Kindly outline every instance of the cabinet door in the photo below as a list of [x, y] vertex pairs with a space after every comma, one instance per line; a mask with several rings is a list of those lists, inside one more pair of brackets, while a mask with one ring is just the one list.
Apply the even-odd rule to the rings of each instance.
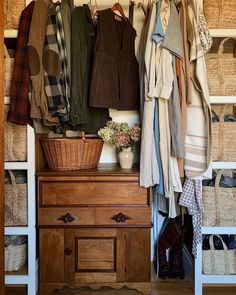
[[39, 252], [40, 262], [40, 283], [55, 283], [64, 282], [64, 229], [47, 228], [49, 229], [39, 229], [39, 248], [40, 254]]
[[65, 229], [65, 241], [66, 245], [65, 252], [65, 274], [66, 282], [117, 282], [117, 274], [119, 271], [119, 267], [117, 262], [121, 252], [120, 248], [121, 246], [117, 238], [117, 229], [90, 229]]
[[150, 228], [130, 228], [128, 229], [124, 229], [123, 232], [125, 236], [125, 282], [150, 282], [151, 278], [150, 247]]
[[150, 228], [121, 228], [117, 229], [113, 228], [101, 229], [92, 229], [65, 229], [65, 243], [66, 247], [65, 252], [65, 276], [66, 282], [150, 282]]

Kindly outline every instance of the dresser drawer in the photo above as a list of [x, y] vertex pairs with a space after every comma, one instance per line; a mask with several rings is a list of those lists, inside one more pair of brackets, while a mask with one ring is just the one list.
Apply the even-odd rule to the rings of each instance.
[[38, 224], [41, 225], [61, 225], [65, 226], [78, 225], [94, 225], [94, 209], [92, 208], [40, 208], [38, 214]]
[[89, 181], [85, 182], [81, 181], [39, 181], [39, 207], [58, 206], [101, 206], [128, 205], [145, 206], [149, 205], [150, 201], [149, 190], [139, 187], [137, 181], [135, 182], [97, 181]]
[[151, 226], [151, 209], [149, 208], [132, 208], [117, 207], [113, 208], [95, 208], [95, 225], [108, 225], [117, 226], [138, 225]]

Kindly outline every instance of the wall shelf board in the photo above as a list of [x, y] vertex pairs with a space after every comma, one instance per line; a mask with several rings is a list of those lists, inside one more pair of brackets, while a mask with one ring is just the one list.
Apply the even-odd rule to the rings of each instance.
[[217, 161], [213, 161], [212, 164], [212, 169], [236, 169], [236, 162], [225, 162]]
[[236, 227], [230, 227], [232, 226], [226, 227], [222, 226], [222, 227], [219, 226], [205, 227], [203, 225], [202, 230], [202, 234], [236, 234]]
[[236, 29], [210, 29], [210, 33], [212, 37], [235, 37], [236, 35]]
[[236, 275], [204, 275], [203, 273], [202, 278], [203, 284], [235, 284], [236, 280]]
[[236, 96], [210, 96], [210, 103], [213, 104], [236, 104]]
[[18, 34], [18, 30], [4, 30], [4, 38], [17, 38]]

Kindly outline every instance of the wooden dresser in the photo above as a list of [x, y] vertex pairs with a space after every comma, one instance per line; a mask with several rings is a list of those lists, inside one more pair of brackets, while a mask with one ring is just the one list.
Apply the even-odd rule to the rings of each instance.
[[40, 295], [48, 295], [54, 290], [66, 287], [74, 289], [85, 286], [92, 288], [99, 288], [103, 286], [107, 286], [118, 289], [124, 286], [141, 291], [144, 294], [150, 294], [151, 290], [150, 245], [151, 211], [151, 194], [149, 189], [140, 188], [138, 182], [139, 174], [136, 168], [127, 171], [119, 169], [116, 165], [104, 164], [93, 170], [62, 172], [54, 172], [45, 170], [37, 172], [38, 219], [39, 237]]

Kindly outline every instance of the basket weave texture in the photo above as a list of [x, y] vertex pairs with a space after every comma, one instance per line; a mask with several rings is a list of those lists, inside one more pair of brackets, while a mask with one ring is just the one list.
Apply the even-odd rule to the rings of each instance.
[[215, 187], [203, 186], [203, 205], [204, 209], [203, 220], [203, 226], [213, 226], [217, 225], [222, 226], [236, 226], [236, 188], [227, 188], [219, 186], [221, 175], [222, 177], [223, 170], [219, 170], [216, 177], [215, 183]]
[[205, 17], [209, 28], [214, 29], [232, 29], [236, 28], [236, 1], [234, 0], [204, 0], [203, 3], [203, 8]]
[[15, 1], [11, 0], [4, 0], [4, 29], [18, 29], [19, 21], [22, 10], [25, 8], [26, 2], [25, 0], [19, 0]]
[[42, 146], [45, 154], [48, 165], [50, 170], [59, 171], [73, 170], [84, 169], [89, 169], [97, 167], [101, 155], [103, 144], [103, 140], [99, 138], [48, 138], [46, 139], [41, 139]]
[[235, 96], [236, 94], [236, 38], [223, 38], [220, 43], [218, 39], [215, 39], [212, 47], [209, 53], [205, 55], [207, 71], [208, 82], [210, 95], [215, 96]]
[[4, 133], [4, 160], [7, 161], [26, 161], [27, 157], [27, 127], [25, 126], [12, 123], [5, 120]]
[[236, 272], [236, 249], [227, 249], [227, 246], [219, 235], [216, 235], [221, 241], [223, 246], [223, 250], [215, 250], [214, 248], [213, 237], [214, 235], [210, 235], [209, 242], [210, 246], [210, 250], [203, 250], [203, 273], [206, 274], [235, 274]]
[[21, 245], [17, 245], [11, 244], [9, 246], [5, 247], [5, 271], [17, 271], [21, 269], [24, 265], [26, 263], [27, 257], [27, 246], [25, 243]]
[[18, 226], [27, 225], [27, 184], [16, 184], [15, 176], [14, 176], [13, 172], [9, 170], [9, 174], [11, 179], [11, 184], [5, 184], [5, 226]]
[[217, 161], [235, 161], [236, 159], [236, 122], [224, 122], [225, 109], [225, 105], [220, 108], [219, 122], [213, 122], [212, 125], [212, 159]]
[[13, 71], [14, 65], [14, 58], [13, 58], [10, 56], [8, 51], [5, 45], [4, 46], [4, 75], [5, 79], [4, 84], [4, 94], [5, 96], [9, 96], [10, 94], [11, 83]]

